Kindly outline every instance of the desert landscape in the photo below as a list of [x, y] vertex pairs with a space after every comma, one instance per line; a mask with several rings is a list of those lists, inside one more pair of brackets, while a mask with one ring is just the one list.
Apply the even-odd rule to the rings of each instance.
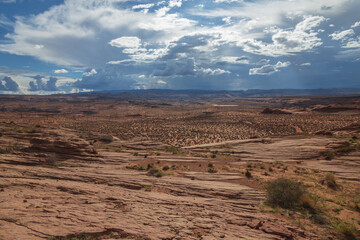
[[[84, 239], [258, 239], [358, 239], [360, 223], [360, 95], [244, 97], [224, 93], [192, 95], [186, 92], [155, 94], [150, 91], [146, 94], [127, 93], [111, 94], [87, 94], [36, 96], [0, 95], [0, 239], [47, 239], [51, 240]], [[282, 189], [289, 189], [285, 195]]]

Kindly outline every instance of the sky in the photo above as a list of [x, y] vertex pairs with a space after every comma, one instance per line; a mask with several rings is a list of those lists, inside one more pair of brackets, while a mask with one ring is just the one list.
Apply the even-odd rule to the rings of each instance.
[[153, 1], [137, 0], [0, 0], [0, 93], [37, 94], [69, 93], [110, 90], [149, 89], [195, 89], [218, 90], [275, 89], [350, 88], [360, 88], [360, 0], [172, 0]]

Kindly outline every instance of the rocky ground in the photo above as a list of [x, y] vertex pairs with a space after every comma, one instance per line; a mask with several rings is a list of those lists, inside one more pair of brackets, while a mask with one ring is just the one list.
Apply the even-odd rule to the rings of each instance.
[[[190, 152], [175, 154], [170, 152], [164, 144], [145, 141], [124, 142], [115, 138], [108, 144], [81, 139], [74, 131], [67, 129], [32, 128], [11, 124], [3, 124], [3, 132], [0, 142], [2, 149], [0, 171], [0, 239], [48, 239], [55, 236], [66, 236], [89, 237], [84, 239], [140, 239], [322, 239], [322, 237], [291, 224], [284, 219], [261, 212], [258, 207], [264, 199], [264, 192], [253, 182], [248, 182], [242, 173], [222, 170], [225, 165], [236, 168], [246, 163], [271, 162], [273, 158], [281, 162], [309, 159], [306, 163], [313, 168], [322, 168], [321, 162], [317, 165], [311, 160], [321, 155], [324, 151], [340, 144], [339, 140], [320, 136], [311, 137], [300, 136], [278, 139], [254, 139], [187, 147], [181, 150]], [[176, 171], [162, 177], [149, 176], [148, 172], [131, 169], [133, 165], [142, 163], [176, 166]], [[359, 179], [359, 166], [341, 171], [345, 178]], [[335, 164], [354, 161], [351, 155], [330, 162]], [[219, 171], [211, 173], [205, 170], [211, 161]], [[215, 152], [218, 156], [214, 158], [205, 155]], [[233, 155], [227, 160], [221, 161], [226, 154]], [[203, 164], [203, 168], [196, 169], [193, 165]]]
[[[8, 100], [0, 113], [0, 239], [8, 240], [15, 239], [89, 240], [100, 239], [329, 239], [356, 239], [360, 225], [360, 130], [358, 109], [359, 101], [351, 101], [347, 106], [335, 103], [327, 106], [325, 98], [317, 106], [318, 99], [244, 99], [225, 102], [211, 102], [203, 101], [192, 105], [188, 102], [170, 102], [164, 105], [154, 102], [90, 102], [85, 98], [76, 104], [55, 98], [48, 102], [50, 97], [33, 98], [20, 101]], [[310, 196], [309, 208], [291, 210], [270, 206], [266, 202], [266, 185], [270, 181], [281, 177], [289, 178], [303, 183]], [[329, 174], [338, 181], [332, 187], [326, 182]], [[36, 107], [29, 108], [34, 100], [38, 101]], [[271, 108], [263, 113], [265, 103]]]

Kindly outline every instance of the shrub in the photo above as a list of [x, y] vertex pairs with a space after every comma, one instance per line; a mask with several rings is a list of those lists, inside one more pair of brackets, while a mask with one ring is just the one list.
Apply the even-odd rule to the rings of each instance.
[[209, 173], [216, 173], [217, 171], [214, 167], [210, 167], [208, 170]]
[[340, 187], [339, 186], [336, 181], [334, 174], [330, 173], [327, 173], [326, 178], [325, 176], [325, 181], [328, 187], [334, 190], [336, 190]]
[[145, 185], [144, 187], [145, 191], [151, 191], [152, 187], [148, 185]]
[[99, 140], [105, 143], [111, 143], [113, 141], [113, 137], [109, 135], [104, 135], [100, 137]]
[[162, 169], [165, 171], [169, 170], [171, 168], [167, 165], [165, 165], [165, 167], [164, 165]]
[[213, 167], [213, 163], [211, 162], [209, 162], [208, 165], [209, 168], [212, 168]]
[[322, 214], [315, 214], [311, 216], [311, 220], [312, 219], [314, 223], [321, 225], [326, 225], [330, 223], [328, 219], [329, 218], [327, 218]]
[[355, 240], [357, 239], [356, 234], [357, 231], [355, 226], [351, 224], [346, 223], [342, 223], [337, 226], [337, 227], [339, 235], [340, 235], [344, 238], [343, 239], [351, 240]]
[[314, 198], [313, 200], [310, 196], [306, 195], [304, 195], [300, 197], [300, 205], [304, 208], [308, 210], [309, 210], [310, 213], [315, 213], [315, 204], [316, 204], [314, 200]]
[[49, 154], [45, 160], [44, 164], [45, 163], [48, 166], [53, 167], [57, 167], [59, 165], [58, 160], [59, 162], [59, 158], [57, 154], [56, 153], [53, 153]]
[[165, 175], [166, 174], [161, 171], [158, 171], [155, 175], [155, 177], [159, 178]]
[[161, 171], [154, 167], [153, 167], [148, 170], [148, 174], [159, 178], [165, 175], [165, 173]]
[[304, 188], [302, 184], [293, 180], [288, 179], [284, 178], [278, 178], [268, 183], [266, 187], [267, 193], [266, 191], [267, 196], [266, 199], [267, 203], [273, 206], [279, 206], [286, 209], [292, 209], [300, 205], [300, 198], [305, 194]]
[[249, 171], [248, 169], [245, 174], [245, 175], [248, 179], [253, 177], [252, 176], [252, 175]]

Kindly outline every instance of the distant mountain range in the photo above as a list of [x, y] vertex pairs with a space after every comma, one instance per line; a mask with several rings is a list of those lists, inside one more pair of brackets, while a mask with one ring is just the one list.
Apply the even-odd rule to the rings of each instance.
[[222, 90], [191, 90], [193, 89], [185, 90], [152, 89], [146, 90], [126, 90], [104, 91], [85, 93], [78, 93], [81, 95], [89, 95], [108, 98], [127, 99], [159, 99], [163, 98], [172, 99], [184, 99], [199, 98], [204, 99], [208, 98], [237, 97], [270, 97], [293, 96], [315, 96], [338, 95], [355, 95], [360, 94], [360, 88], [335, 88], [333, 89], [281, 89], [263, 90], [259, 89], [243, 90], [232, 91]]

